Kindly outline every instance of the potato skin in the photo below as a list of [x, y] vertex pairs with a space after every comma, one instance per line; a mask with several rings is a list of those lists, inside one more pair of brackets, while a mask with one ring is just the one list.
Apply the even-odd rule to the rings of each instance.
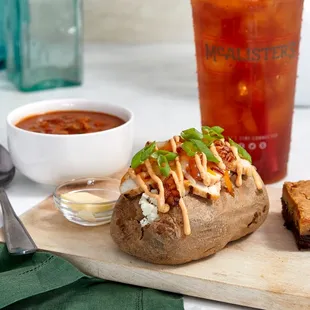
[[122, 251], [146, 261], [157, 264], [174, 265], [181, 264], [206, 257], [220, 251], [230, 242], [252, 233], [260, 227], [267, 217], [269, 209], [269, 200], [265, 186], [262, 191], [257, 191], [256, 186], [252, 177], [244, 178], [241, 188], [234, 187], [235, 198], [222, 189], [219, 200], [213, 201], [191, 194], [184, 197], [188, 212], [192, 233], [188, 236], [184, 236], [183, 229], [182, 213], [179, 207], [174, 207], [166, 214], [160, 214], [160, 219], [142, 228], [139, 222], [143, 217], [142, 211], [139, 202], [141, 195], [134, 198], [127, 198], [122, 195], [116, 204], [113, 213], [110, 228], [112, 238]]

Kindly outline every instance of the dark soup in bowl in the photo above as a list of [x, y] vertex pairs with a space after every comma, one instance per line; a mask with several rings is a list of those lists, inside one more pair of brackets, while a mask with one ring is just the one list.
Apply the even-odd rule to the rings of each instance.
[[32, 115], [24, 118], [18, 122], [17, 122], [15, 126], [22, 129], [33, 132], [49, 134], [67, 135], [74, 134], [82, 134], [98, 132], [114, 128], [120, 126], [126, 122], [116, 116], [101, 112], [89, 111], [81, 111], [69, 110], [67, 111], [53, 111], [42, 114]]

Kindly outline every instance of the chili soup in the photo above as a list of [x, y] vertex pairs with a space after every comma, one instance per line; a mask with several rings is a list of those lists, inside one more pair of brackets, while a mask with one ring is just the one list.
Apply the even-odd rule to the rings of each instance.
[[15, 126], [28, 131], [46, 134], [65, 135], [82, 134], [98, 132], [108, 130], [122, 125], [126, 122], [118, 117], [113, 115], [101, 112], [78, 110], [65, 110], [63, 111], [53, 111], [42, 114], [38, 114], [25, 117], [16, 123]]

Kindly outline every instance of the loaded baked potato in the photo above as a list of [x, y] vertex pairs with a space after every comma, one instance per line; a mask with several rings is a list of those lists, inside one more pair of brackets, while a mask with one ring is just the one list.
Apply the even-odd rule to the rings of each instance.
[[165, 142], [148, 142], [145, 147], [133, 157], [131, 166], [122, 179], [120, 188], [121, 195], [115, 206], [110, 226], [111, 236], [122, 251], [149, 262], [159, 264], [180, 264], [206, 257], [217, 252], [223, 248], [231, 241], [236, 240], [257, 230], [266, 219], [269, 209], [269, 201], [265, 187], [255, 168], [251, 163], [251, 157], [242, 147], [230, 139], [226, 140], [222, 134], [224, 129], [217, 127], [211, 127], [204, 126], [201, 133], [193, 128], [183, 131], [180, 136], [176, 136]]

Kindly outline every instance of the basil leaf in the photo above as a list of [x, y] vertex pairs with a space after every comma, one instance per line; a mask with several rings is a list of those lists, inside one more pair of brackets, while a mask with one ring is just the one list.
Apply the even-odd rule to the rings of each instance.
[[143, 149], [136, 153], [132, 159], [131, 163], [131, 167], [134, 169], [144, 163], [144, 161], [148, 159], [154, 151], [154, 150], [156, 146], [156, 142], [154, 140], [154, 142], [144, 147]]
[[235, 142], [230, 138], [229, 137], [229, 142], [231, 146], [235, 146], [237, 149], [240, 156], [241, 157], [244, 159], [248, 160], [251, 164], [252, 163], [252, 159], [251, 156], [245, 149]]
[[184, 151], [185, 151], [187, 155], [191, 157], [195, 156], [195, 155], [198, 150], [198, 149], [193, 143], [189, 141], [185, 141], [182, 145], [183, 146], [181, 146]]
[[215, 138], [219, 140], [220, 139], [224, 138], [225, 137], [221, 134], [224, 130], [224, 129], [218, 126], [211, 127], [207, 126], [203, 126], [202, 128], [202, 132], [205, 134], [210, 135], [210, 136]]
[[204, 144], [201, 140], [197, 140], [191, 139], [190, 141], [197, 147], [199, 151], [205, 154], [207, 158], [207, 160], [216, 163], [220, 162], [219, 161], [213, 154], [206, 144]]
[[181, 132], [181, 136], [184, 140], [195, 139], [200, 139], [200, 141], [203, 137], [202, 133], [195, 129], [195, 128], [192, 128], [185, 130]]
[[168, 177], [170, 172], [170, 168], [167, 158], [163, 155], [159, 155], [157, 159], [157, 161], [160, 171], [163, 176]]
[[169, 162], [170, 161], [171, 161], [175, 159], [178, 155], [177, 153], [166, 151], [168, 150], [157, 150], [159, 151], [155, 151], [151, 156], [152, 158], [156, 159], [161, 155], [165, 156]]

